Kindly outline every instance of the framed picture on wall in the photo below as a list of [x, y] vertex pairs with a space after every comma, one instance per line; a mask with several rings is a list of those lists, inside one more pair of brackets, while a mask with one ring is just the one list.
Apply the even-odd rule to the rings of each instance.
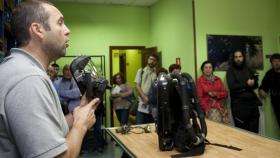
[[231, 53], [236, 50], [240, 50], [244, 52], [246, 54], [247, 64], [250, 68], [260, 70], [264, 69], [263, 68], [263, 54], [262, 37], [260, 36], [247, 36], [227, 35], [207, 35], [207, 46], [208, 60], [214, 63], [215, 70], [227, 70], [229, 66], [229, 58]]

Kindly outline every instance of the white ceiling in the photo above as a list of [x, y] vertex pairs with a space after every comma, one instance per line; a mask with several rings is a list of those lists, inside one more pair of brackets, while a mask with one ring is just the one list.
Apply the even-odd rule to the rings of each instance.
[[159, 1], [157, 0], [51, 0], [54, 2], [72, 2], [89, 3], [98, 4], [115, 5], [122, 5], [133, 6], [137, 6], [146, 7], [151, 6], [157, 2]]

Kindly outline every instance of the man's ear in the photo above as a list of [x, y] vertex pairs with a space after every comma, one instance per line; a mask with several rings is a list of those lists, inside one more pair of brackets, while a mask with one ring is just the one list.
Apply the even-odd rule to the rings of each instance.
[[38, 38], [43, 38], [44, 34], [43, 35], [44, 31], [44, 30], [41, 24], [37, 23], [32, 23], [30, 28], [31, 34], [40, 37]]

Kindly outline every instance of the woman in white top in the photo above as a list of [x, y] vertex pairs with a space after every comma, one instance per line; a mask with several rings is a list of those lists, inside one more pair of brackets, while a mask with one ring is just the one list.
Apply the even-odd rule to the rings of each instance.
[[128, 124], [129, 110], [130, 105], [131, 107], [131, 102], [127, 98], [133, 94], [133, 90], [129, 84], [125, 82], [125, 81], [124, 77], [122, 73], [118, 73], [114, 75], [112, 79], [113, 84], [115, 85], [111, 92], [111, 96], [114, 110], [115, 110], [117, 117], [120, 123], [120, 125]]

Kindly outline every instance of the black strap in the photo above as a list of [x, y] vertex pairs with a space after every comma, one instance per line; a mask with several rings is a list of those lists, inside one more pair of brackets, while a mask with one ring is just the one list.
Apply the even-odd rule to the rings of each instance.
[[171, 158], [179, 158], [186, 157], [195, 156], [202, 155], [204, 152], [205, 145], [212, 145], [226, 148], [238, 151], [240, 151], [243, 149], [236, 147], [229, 145], [231, 146], [215, 143], [211, 143], [209, 140], [205, 139], [205, 144], [203, 143], [200, 145], [186, 152], [180, 153], [182, 154], [171, 155]]
[[241, 151], [243, 149], [236, 147], [235, 147], [231, 145], [230, 146], [216, 143], [211, 143], [209, 140], [205, 139], [205, 143], [209, 145], [212, 145], [226, 148], [238, 151]]
[[171, 155], [171, 158], [178, 158], [187, 157], [194, 156], [198, 156], [203, 154], [205, 149], [205, 145], [203, 142], [201, 145], [197, 146], [194, 148], [186, 152], [180, 153], [182, 154]]

